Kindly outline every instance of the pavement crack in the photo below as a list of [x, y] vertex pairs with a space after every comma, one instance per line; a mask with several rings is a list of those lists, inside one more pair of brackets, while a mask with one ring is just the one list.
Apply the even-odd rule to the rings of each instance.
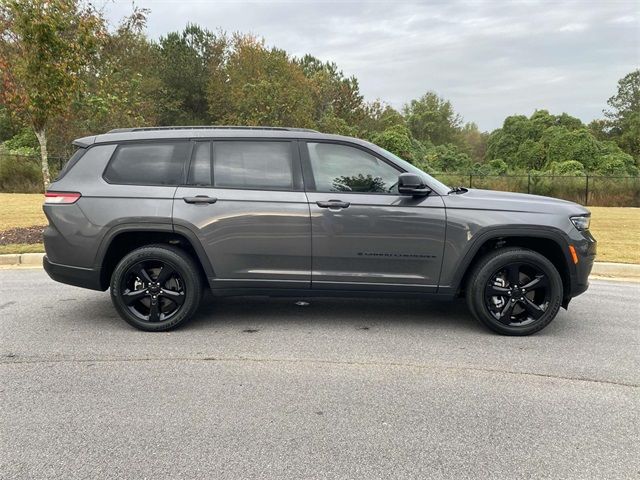
[[422, 370], [437, 370], [453, 372], [477, 372], [481, 373], [544, 378], [566, 381], [594, 383], [634, 388], [639, 388], [640, 384], [611, 380], [606, 380], [577, 376], [573, 376], [485, 367], [434, 365], [405, 362], [382, 362], [346, 360], [301, 359], [291, 358], [270, 358], [248, 357], [241, 356], [233, 357], [195, 356], [167, 357], [133, 357], [111, 358], [83, 358], [35, 359], [23, 359], [18, 356], [10, 357], [4, 355], [4, 360], [0, 360], [0, 365], [29, 364], [83, 363], [87, 364], [143, 362], [228, 362], [279, 363], [317, 365], [353, 366], [364, 367], [383, 367], [408, 368]]

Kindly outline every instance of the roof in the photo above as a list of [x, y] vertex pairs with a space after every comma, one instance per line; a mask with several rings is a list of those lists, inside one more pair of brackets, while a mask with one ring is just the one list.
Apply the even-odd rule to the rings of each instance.
[[106, 133], [77, 139], [73, 142], [76, 146], [87, 147], [94, 144], [142, 140], [180, 139], [203, 138], [277, 138], [300, 139], [331, 139], [357, 141], [357, 139], [335, 135], [325, 134], [311, 129], [276, 127], [249, 127], [227, 126], [174, 126], [168, 127], [122, 128], [112, 130]]

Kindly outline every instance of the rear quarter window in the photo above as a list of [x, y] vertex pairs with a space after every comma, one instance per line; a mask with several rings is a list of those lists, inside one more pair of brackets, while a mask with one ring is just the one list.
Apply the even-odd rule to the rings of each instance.
[[104, 179], [109, 183], [122, 184], [149, 185], [179, 185], [182, 181], [184, 164], [190, 148], [189, 142], [162, 142], [128, 143], [119, 145], [112, 157], [103, 175]]
[[82, 148], [78, 148], [65, 164], [56, 177], [55, 181], [62, 179], [67, 173], [69, 171], [73, 168], [86, 152], [86, 149]]

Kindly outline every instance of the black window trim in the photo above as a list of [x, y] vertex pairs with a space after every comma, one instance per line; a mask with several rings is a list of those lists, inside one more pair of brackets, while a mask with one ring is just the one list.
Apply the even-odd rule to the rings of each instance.
[[[117, 145], [110, 157], [101, 175], [102, 180], [111, 185], [138, 186], [165, 187], [178, 187], [186, 182], [185, 175], [185, 165], [188, 164], [192, 154], [193, 148], [193, 142], [190, 142], [189, 139], [179, 139], [167, 138], [165, 139], [160, 139], [130, 140], [119, 142], [109, 142]], [[157, 144], [162, 143], [166, 144], [171, 143], [182, 143], [187, 144], [188, 148], [186, 152], [185, 156], [182, 160], [182, 169], [181, 178], [179, 183], [151, 183], [129, 182], [116, 182], [108, 180], [105, 176], [107, 171], [116, 157], [118, 152], [122, 146], [130, 145], [149, 144]]]
[[360, 192], [350, 191], [328, 192], [320, 191], [316, 189], [315, 179], [310, 159], [308, 145], [310, 143], [324, 143], [352, 147], [360, 150], [382, 161], [398, 171], [398, 175], [407, 171], [385, 157], [362, 145], [348, 141], [327, 139], [305, 139], [299, 141], [300, 155], [301, 155], [305, 188], [305, 192], [315, 193], [360, 195], [372, 195], [401, 196], [397, 193], [387, 192]]
[[[185, 173], [183, 178], [183, 182], [178, 186], [185, 186], [193, 188], [210, 188], [213, 184], [213, 141], [210, 139], [204, 138], [206, 139], [191, 139], [191, 147], [190, 154], [185, 164]], [[209, 157], [210, 179], [210, 185], [205, 185], [192, 183], [191, 174], [191, 168], [194, 158], [196, 150], [196, 145], [199, 143], [209, 143]]]

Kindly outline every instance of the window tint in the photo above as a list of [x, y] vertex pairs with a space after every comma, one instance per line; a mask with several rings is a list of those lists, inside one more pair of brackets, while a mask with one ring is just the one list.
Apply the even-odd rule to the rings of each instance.
[[309, 156], [317, 191], [322, 192], [349, 192], [396, 193], [398, 177], [401, 172], [380, 159], [357, 148], [344, 145], [325, 143], [308, 143]]
[[66, 163], [57, 176], [56, 180], [61, 180], [65, 174], [79, 161], [86, 151], [86, 149], [82, 148], [78, 148]]
[[287, 142], [233, 141], [214, 142], [214, 186], [221, 187], [263, 189], [293, 189], [293, 178], [291, 144]]
[[182, 180], [183, 164], [189, 150], [189, 142], [151, 142], [136, 144], [123, 144], [118, 147], [105, 172], [104, 177], [107, 181], [114, 183], [147, 185], [175, 185], [180, 184]]
[[197, 142], [194, 147], [190, 165], [189, 184], [194, 185], [211, 185], [211, 146], [210, 142]]

